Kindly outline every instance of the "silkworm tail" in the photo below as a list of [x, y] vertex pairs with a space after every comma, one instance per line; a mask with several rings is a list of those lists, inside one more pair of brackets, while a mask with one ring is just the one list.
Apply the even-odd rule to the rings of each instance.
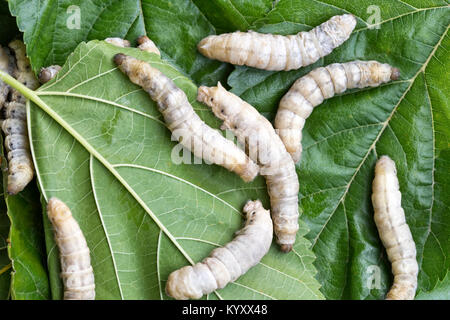
[[201, 298], [203, 296], [203, 292], [198, 284], [200, 280], [199, 280], [194, 271], [192, 266], [186, 266], [171, 273], [167, 281], [165, 290], [166, 294], [178, 300], [197, 299]]
[[258, 174], [259, 172], [259, 166], [255, 163], [249, 159], [245, 162], [246, 163], [235, 165], [229, 169], [234, 172], [241, 177], [244, 182], [249, 182], [253, 181]]
[[276, 241], [280, 246], [280, 250], [286, 253], [292, 250], [294, 244], [296, 239], [296, 234], [299, 228], [297, 222], [290, 219], [286, 219], [279, 217], [273, 217], [274, 225], [274, 230], [276, 237]]
[[389, 291], [386, 296], [386, 300], [414, 300], [416, 290], [417, 286], [417, 282], [415, 277], [407, 274], [401, 274], [394, 277], [394, 283]]

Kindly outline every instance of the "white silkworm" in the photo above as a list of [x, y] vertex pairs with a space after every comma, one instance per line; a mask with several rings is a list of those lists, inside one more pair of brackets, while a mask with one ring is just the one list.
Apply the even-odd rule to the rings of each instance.
[[[0, 70], [1, 70], [11, 75], [14, 75], [14, 59], [10, 53], [8, 48], [4, 48], [0, 46]], [[8, 96], [8, 95], [11, 89], [9, 85], [8, 85], [4, 82], [0, 80], [0, 110], [4, 105], [7, 100]]]
[[[19, 40], [15, 40], [11, 42], [10, 41], [9, 46], [14, 53], [16, 58], [17, 68], [14, 75], [17, 80], [30, 89], [33, 90], [37, 89], [39, 86], [39, 82], [32, 70], [29, 60], [26, 55], [26, 49], [25, 44]], [[19, 92], [13, 89], [13, 94], [11, 100], [16, 102], [25, 103], [27, 99]]]
[[227, 33], [219, 35], [212, 35], [205, 38], [199, 42], [198, 49], [202, 54], [209, 58], [231, 63], [235, 65], [244, 65], [261, 69], [277, 71], [295, 69], [312, 64], [322, 57], [326, 56], [348, 39], [356, 24], [356, 20], [354, 16], [350, 14], [335, 16], [318, 26], [307, 32], [300, 32], [295, 35], [281, 36], [283, 35], [264, 34], [251, 31], [247, 32], [241, 32]]
[[213, 112], [219, 119], [224, 120], [222, 128], [231, 130], [242, 143], [246, 145], [249, 157], [260, 165], [260, 173], [265, 177], [271, 204], [271, 210], [275, 233], [277, 237], [277, 243], [281, 245], [281, 250], [287, 252], [291, 250], [296, 238], [296, 233], [299, 227], [298, 222], [298, 199], [299, 185], [294, 163], [279, 137], [269, 121], [264, 117], [252, 106], [235, 95], [225, 90], [219, 82], [217, 87], [209, 87], [201, 86], [198, 91], [197, 100], [202, 102], [211, 107]]
[[388, 258], [392, 265], [392, 272], [394, 276], [394, 282], [386, 298], [390, 300], [414, 300], [417, 285], [418, 265], [416, 258], [416, 247], [409, 227], [406, 222], [404, 210], [401, 206], [401, 191], [400, 193], [395, 163], [387, 156], [382, 156], [377, 162], [375, 168], [375, 176], [372, 186], [372, 202], [374, 210], [374, 218], [379, 234], [383, 244], [386, 249]]
[[235, 172], [245, 181], [252, 181], [258, 173], [258, 165], [248, 158], [245, 153], [232, 142], [224, 137], [217, 131], [205, 124], [195, 112], [189, 102], [185, 93], [175, 85], [173, 81], [158, 70], [152, 67], [148, 63], [123, 54], [117, 54], [114, 59], [115, 63], [119, 66], [120, 70], [126, 74], [133, 83], [137, 84], [147, 91], [153, 100], [156, 101], [159, 111], [163, 114], [166, 124], [178, 141], [192, 152], [195, 156], [205, 159], [210, 162], [220, 165], [231, 171]]
[[352, 88], [374, 87], [392, 80], [398, 79], [399, 75], [399, 70], [387, 64], [383, 64], [376, 61], [354, 61], [346, 63], [336, 63], [323, 67], [317, 68], [306, 75], [298, 79], [280, 101], [274, 125], [287, 150], [291, 155], [295, 163], [299, 161], [301, 157], [302, 149], [301, 141], [302, 135], [302, 130], [305, 124], [305, 120], [309, 117], [315, 107], [319, 105], [326, 99]]
[[105, 41], [116, 46], [121, 47], [130, 47], [130, 45], [131, 45], [129, 41], [118, 37], [109, 37], [111, 38], [107, 38], [103, 41]]
[[[18, 90], [12, 90], [11, 101], [6, 103], [5, 119], [2, 123], [1, 127], [6, 136], [5, 139], [5, 146], [8, 153], [8, 174], [7, 191], [9, 195], [14, 195], [23, 190], [33, 178], [34, 174], [34, 168], [29, 147], [28, 138], [26, 112], [26, 99]], [[13, 73], [15, 78], [30, 89], [34, 90], [40, 85], [31, 69], [30, 63], [26, 55], [26, 51], [24, 43], [18, 39], [10, 43], [9, 46], [14, 52], [17, 65]]]
[[74, 219], [70, 210], [65, 203], [58, 199], [53, 197], [48, 201], [47, 210], [49, 219], [54, 227], [56, 243], [60, 253], [61, 268], [62, 272], [61, 274], [64, 285], [64, 300], [95, 300], [95, 286], [94, 275], [90, 259], [89, 249], [87, 245], [86, 240], [76, 220]]
[[225, 287], [228, 283], [233, 282], [248, 271], [252, 267], [259, 263], [269, 249], [272, 241], [273, 234], [272, 223], [269, 210], [265, 210], [259, 200], [247, 202], [243, 210], [246, 215], [246, 223], [243, 229], [238, 232], [236, 237], [230, 242], [224, 246], [214, 249], [206, 259], [192, 266], [186, 266], [171, 273], [166, 284], [166, 293], [178, 300], [195, 299], [199, 299], [204, 295]]
[[52, 65], [41, 69], [38, 77], [41, 84], [42, 83], [43, 84], [49, 81], [55, 77], [57, 73], [61, 70], [61, 66], [57, 65]]
[[161, 55], [159, 50], [151, 39], [144, 35], [145, 36], [141, 36], [137, 39], [138, 47], [138, 48], [144, 51], [157, 54], [159, 56]]

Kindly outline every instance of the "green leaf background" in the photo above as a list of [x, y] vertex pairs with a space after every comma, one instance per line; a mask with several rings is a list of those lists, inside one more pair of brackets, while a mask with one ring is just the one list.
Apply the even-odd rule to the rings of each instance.
[[[31, 103], [29, 116], [34, 155], [44, 198], [55, 195], [68, 202], [87, 237], [92, 252], [98, 298], [166, 299], [163, 290], [168, 273], [190, 261], [199, 261], [215, 246], [229, 241], [243, 221], [239, 213], [246, 199], [260, 198], [268, 205], [264, 181], [260, 178], [247, 185], [232, 174], [216, 166], [200, 165], [174, 165], [170, 160], [170, 151], [174, 145], [154, 105], [144, 93], [132, 84], [112, 66], [111, 58], [118, 49], [100, 42], [78, 43], [117, 35], [133, 41], [138, 35], [147, 34], [162, 51], [162, 60], [134, 49], [121, 50], [150, 62], [168, 74], [195, 101], [196, 85], [212, 85], [220, 80], [272, 121], [280, 99], [294, 81], [314, 68], [336, 62], [374, 59], [398, 67], [402, 74], [400, 80], [375, 88], [350, 91], [324, 102], [306, 122], [303, 139], [304, 155], [297, 168], [300, 184], [301, 229], [294, 252], [284, 256], [274, 246], [261, 263], [238, 281], [207, 298], [278, 299], [326, 298], [331, 299], [382, 299], [392, 282], [390, 266], [374, 225], [370, 197], [374, 163], [379, 155], [387, 154], [396, 161], [402, 194], [402, 203], [417, 247], [420, 270], [418, 297], [448, 290], [450, 212], [449, 207], [449, 122], [448, 29], [450, 14], [447, 1], [420, 0], [400, 1], [265, 0], [79, 1], [31, 1], [9, 0], [9, 7], [24, 37], [34, 71], [54, 63], [65, 65], [58, 79], [38, 91], [44, 110]], [[245, 67], [237, 67], [204, 58], [196, 50], [197, 41], [210, 34], [250, 29], [280, 34], [288, 34], [310, 29], [334, 15], [348, 12], [357, 16], [358, 24], [349, 40], [331, 54], [313, 65], [290, 72], [268, 72]], [[52, 298], [61, 298], [58, 258], [51, 229], [44, 215], [49, 275]], [[78, 5], [81, 10], [81, 29], [66, 28], [69, 5]], [[217, 128], [218, 123], [204, 105], [194, 103], [194, 107], [205, 121]], [[380, 8], [381, 21], [373, 26], [368, 25], [369, 5]], [[372, 289], [369, 284], [374, 268], [380, 271], [381, 287]], [[45, 274], [35, 274], [44, 283]]]

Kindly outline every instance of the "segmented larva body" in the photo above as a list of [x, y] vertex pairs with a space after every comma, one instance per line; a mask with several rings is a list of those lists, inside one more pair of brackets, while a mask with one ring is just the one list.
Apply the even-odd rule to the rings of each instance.
[[[14, 59], [11, 55], [8, 48], [4, 48], [0, 46], [0, 70], [1, 70], [11, 75], [14, 75]], [[3, 107], [5, 102], [6, 102], [11, 88], [4, 82], [0, 80], [0, 109]]]
[[41, 84], [42, 83], [43, 84], [49, 81], [55, 77], [57, 73], [61, 70], [61, 66], [57, 65], [52, 65], [41, 69], [38, 77]]
[[272, 218], [274, 223], [274, 230], [282, 251], [287, 252], [291, 250], [296, 238], [296, 233], [299, 227], [298, 222], [298, 197], [299, 185], [294, 163], [279, 137], [269, 121], [248, 103], [223, 88], [219, 82], [218, 87], [209, 87], [201, 86], [198, 91], [198, 100], [211, 107], [213, 112], [219, 119], [224, 120], [222, 128], [231, 130], [246, 147], [249, 157], [260, 165], [260, 172], [265, 178], [268, 191], [270, 197]]
[[51, 198], [48, 203], [47, 208], [48, 216], [54, 228], [55, 234], [55, 238], [60, 254], [61, 268], [62, 272], [61, 274], [64, 285], [64, 300], [95, 300], [95, 286], [94, 275], [90, 259], [89, 249], [84, 236], [77, 222], [73, 217], [71, 212], [67, 205], [57, 198]]
[[246, 222], [245, 227], [238, 232], [236, 237], [230, 242], [224, 246], [214, 249], [206, 259], [192, 266], [186, 266], [171, 273], [166, 284], [166, 293], [177, 300], [198, 299], [204, 295], [225, 287], [228, 283], [233, 282], [248, 271], [252, 267], [259, 263], [269, 249], [272, 241], [273, 234], [272, 223], [269, 210], [265, 210], [259, 200], [247, 202], [243, 210], [246, 215]]
[[326, 56], [348, 39], [356, 24], [356, 20], [354, 16], [350, 14], [343, 14], [345, 15], [335, 16], [318, 26], [307, 32], [299, 32], [298, 34], [285, 36], [279, 35], [257, 33], [253, 31], [228, 33], [208, 36], [199, 42], [198, 49], [202, 54], [209, 58], [231, 63], [235, 65], [244, 65], [261, 69], [277, 71], [295, 69], [312, 64], [322, 57]]
[[315, 69], [306, 75], [298, 79], [280, 101], [274, 125], [287, 150], [291, 155], [295, 163], [299, 161], [301, 157], [302, 149], [301, 141], [302, 137], [302, 130], [305, 124], [305, 120], [309, 117], [315, 107], [321, 104], [325, 99], [329, 99], [335, 95], [343, 92], [348, 89], [369, 87], [374, 87], [386, 82], [397, 79], [399, 75], [399, 70], [387, 64], [380, 63], [376, 61], [353, 61], [346, 63], [335, 63], [324, 67], [320, 67]]
[[[19, 91], [12, 90], [11, 101], [5, 103], [5, 119], [1, 125], [2, 129], [5, 134], [5, 145], [7, 153], [8, 163], [8, 174], [7, 191], [10, 195], [14, 195], [23, 190], [32, 179], [34, 175], [34, 168], [29, 147], [28, 138], [26, 113], [26, 109], [25, 105], [26, 99]], [[10, 43], [9, 47], [14, 51], [17, 65], [17, 69], [14, 70], [14, 77], [30, 89], [34, 90], [40, 85], [31, 69], [30, 63], [26, 55], [25, 46], [22, 41], [16, 40]]]
[[157, 54], [159, 56], [161, 55], [159, 50], [154, 43], [150, 38], [144, 35], [145, 36], [141, 36], [137, 39], [138, 47], [138, 48], [144, 51]]
[[416, 258], [416, 247], [409, 227], [406, 222], [404, 210], [401, 206], [401, 191], [400, 193], [395, 163], [387, 156], [382, 156], [377, 162], [375, 168], [375, 176], [372, 187], [372, 200], [374, 211], [374, 218], [381, 239], [383, 244], [386, 249], [388, 258], [392, 265], [392, 272], [394, 276], [394, 282], [386, 297], [389, 300], [414, 300], [417, 285], [418, 265]]
[[258, 173], [259, 168], [258, 165], [248, 158], [245, 153], [232, 142], [224, 137], [217, 131], [205, 124], [196, 113], [189, 102], [185, 93], [175, 85], [173, 81], [158, 70], [152, 67], [148, 63], [123, 54], [116, 54], [114, 60], [119, 67], [130, 79], [134, 83], [140, 86], [149, 93], [151, 97], [157, 104], [159, 110], [163, 115], [166, 123], [169, 129], [181, 144], [187, 148], [196, 156], [204, 159], [208, 161], [222, 166], [231, 171], [235, 172], [245, 181], [250, 181], [254, 179]]
[[[10, 41], [9, 46], [15, 55], [17, 67], [15, 71], [14, 77], [20, 82], [30, 89], [33, 90], [37, 89], [40, 85], [38, 80], [32, 71], [31, 66], [29, 60], [26, 55], [26, 49], [25, 44], [19, 40], [15, 40], [11, 42]], [[14, 90], [10, 101], [17, 101], [15, 102], [26, 103], [26, 98], [19, 92]]]
[[131, 45], [129, 41], [118, 37], [109, 37], [111, 38], [106, 38], [104, 41], [119, 47], [130, 47]]

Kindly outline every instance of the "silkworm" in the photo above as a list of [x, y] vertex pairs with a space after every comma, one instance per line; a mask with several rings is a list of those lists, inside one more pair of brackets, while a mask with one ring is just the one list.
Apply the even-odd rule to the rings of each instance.
[[175, 85], [173, 81], [158, 70], [152, 67], [148, 63], [123, 54], [117, 54], [114, 59], [120, 70], [126, 74], [132, 82], [140, 86], [146, 91], [157, 104], [159, 110], [163, 115], [168, 128], [172, 131], [173, 135], [180, 143], [191, 151], [196, 156], [204, 159], [208, 161], [222, 166], [231, 171], [235, 172], [245, 181], [252, 181], [258, 173], [259, 168], [258, 165], [248, 158], [245, 153], [232, 142], [224, 137], [217, 131], [205, 124], [195, 112], [193, 108], [189, 102], [185, 93]]
[[[17, 80], [30, 89], [33, 90], [37, 89], [39, 86], [39, 82], [33, 72], [28, 58], [26, 55], [26, 49], [25, 44], [19, 40], [15, 40], [11, 42], [10, 41], [9, 46], [15, 55], [17, 67], [14, 76]], [[14, 90], [10, 101], [14, 101], [24, 103], [26, 102], [26, 98], [17, 90]]]
[[390, 290], [387, 295], [386, 299], [391, 300], [414, 300], [417, 285], [418, 265], [416, 258], [416, 247], [409, 227], [406, 222], [404, 210], [401, 206], [401, 196], [395, 163], [387, 156], [382, 156], [377, 162], [375, 168], [375, 176], [372, 186], [372, 202], [374, 210], [374, 219], [381, 239], [383, 244], [386, 249], [388, 258], [392, 265], [392, 272], [394, 276], [394, 281]]
[[[7, 73], [11, 75], [14, 75], [14, 59], [10, 53], [8, 48], [4, 48], [0, 45], [0, 70]], [[8, 95], [11, 89], [9, 85], [8, 85], [4, 82], [0, 80], [0, 109], [3, 107], [5, 102], [7, 101]]]
[[131, 45], [129, 41], [118, 37], [109, 37], [111, 38], [107, 38], [103, 41], [105, 41], [116, 46], [121, 47], [130, 47], [130, 45]]
[[272, 241], [273, 234], [272, 223], [269, 210], [265, 210], [259, 200], [247, 202], [243, 210], [246, 215], [246, 222], [244, 227], [238, 232], [235, 238], [224, 246], [214, 249], [206, 259], [192, 266], [186, 266], [171, 273], [166, 284], [166, 293], [177, 300], [198, 299], [204, 295], [225, 287], [228, 283], [233, 282], [248, 271], [252, 267], [259, 263], [269, 249]]
[[252, 106], [235, 95], [225, 90], [219, 82], [217, 87], [209, 87], [201, 86], [198, 90], [197, 100], [211, 107], [213, 112], [219, 119], [224, 120], [222, 128], [231, 130], [240, 141], [245, 144], [249, 157], [260, 166], [260, 174], [265, 177], [271, 204], [271, 210], [275, 233], [277, 237], [277, 243], [281, 245], [281, 250], [287, 252], [291, 250], [295, 240], [298, 227], [298, 199], [299, 185], [294, 163], [279, 137], [269, 121], [264, 117]]
[[57, 65], [52, 65], [41, 69], [38, 77], [41, 84], [43, 84], [49, 81], [55, 77], [57, 73], [61, 70], [61, 66]]
[[[8, 167], [7, 190], [8, 194], [14, 195], [23, 190], [33, 178], [34, 174], [34, 168], [29, 147], [28, 138], [26, 112], [26, 99], [18, 90], [12, 90], [11, 101], [5, 103], [6, 107], [5, 118], [1, 125], [2, 129], [5, 134], [5, 144], [8, 160]], [[15, 55], [15, 59], [17, 64], [13, 74], [16, 79], [30, 89], [35, 90], [40, 84], [31, 69], [30, 63], [27, 57], [24, 43], [18, 39], [10, 43], [9, 46]]]
[[309, 117], [315, 107], [321, 104], [324, 100], [332, 97], [337, 94], [341, 93], [348, 89], [368, 87], [374, 87], [392, 80], [398, 79], [399, 75], [399, 70], [388, 65], [375, 61], [354, 61], [346, 63], [336, 63], [323, 67], [317, 68], [306, 75], [298, 79], [280, 101], [274, 125], [284, 144], [287, 150], [291, 155], [295, 163], [299, 161], [301, 157], [302, 149], [301, 141], [302, 135], [302, 130], [305, 124], [305, 120]]
[[86, 240], [77, 222], [74, 218], [69, 208], [65, 203], [58, 199], [53, 197], [48, 202], [47, 208], [48, 216], [54, 228], [55, 236], [55, 240], [60, 253], [61, 268], [62, 272], [61, 274], [64, 286], [64, 300], [95, 300], [95, 285], [93, 269], [91, 265], [90, 255]]
[[309, 31], [286, 36], [260, 33], [254, 31], [227, 33], [219, 35], [212, 35], [205, 38], [199, 42], [198, 47], [199, 52], [209, 58], [231, 63], [235, 65], [244, 65], [261, 69], [276, 71], [285, 70], [291, 70], [312, 64], [322, 57], [326, 56], [348, 39], [356, 24], [356, 20], [354, 16], [350, 14], [335, 16]]
[[151, 39], [144, 35], [145, 36], [141, 36], [137, 39], [138, 47], [138, 48], [144, 51], [157, 54], [159, 56], [161, 55], [159, 50]]

